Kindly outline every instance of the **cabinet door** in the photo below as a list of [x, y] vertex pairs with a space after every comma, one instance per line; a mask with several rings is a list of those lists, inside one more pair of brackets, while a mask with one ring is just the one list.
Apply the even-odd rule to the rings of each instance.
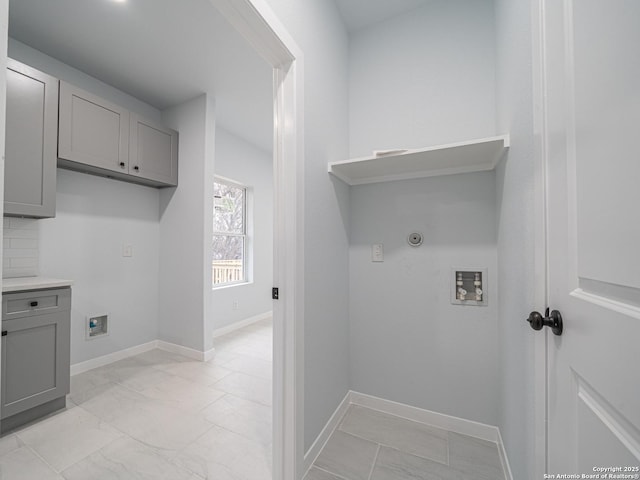
[[168, 185], [177, 185], [178, 179], [178, 132], [167, 128], [135, 114], [131, 113], [130, 150], [130, 163], [129, 174]]
[[69, 391], [69, 311], [3, 321], [2, 332], [2, 402], [1, 417], [5, 418], [66, 395]]
[[5, 173], [4, 214], [42, 218], [55, 216], [58, 104], [58, 80], [52, 77], [8, 58], [7, 65]]
[[70, 85], [65, 82], [60, 82], [60, 110], [58, 156], [63, 159], [106, 170], [127, 173], [129, 165], [128, 157], [129, 129], [129, 113], [126, 109], [108, 102], [101, 98]]

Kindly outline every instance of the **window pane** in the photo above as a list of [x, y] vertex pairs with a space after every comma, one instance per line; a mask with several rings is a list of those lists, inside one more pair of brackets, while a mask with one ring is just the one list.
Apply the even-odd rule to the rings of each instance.
[[245, 190], [242, 188], [215, 182], [214, 185], [214, 232], [224, 232], [242, 234], [244, 233], [244, 197]]
[[213, 235], [213, 285], [244, 281], [244, 237], [240, 236]]

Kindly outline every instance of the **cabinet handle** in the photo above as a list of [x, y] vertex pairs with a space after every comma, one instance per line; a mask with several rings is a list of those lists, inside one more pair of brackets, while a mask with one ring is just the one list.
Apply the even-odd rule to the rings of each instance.
[[119, 165], [121, 168], [125, 168], [126, 165], [125, 162], [120, 162]]
[[30, 301], [30, 306], [32, 307], [36, 307], [38, 306], [38, 302], [36, 301], [32, 301], [31, 303]]
[[2, 336], [6, 336], [8, 335], [8, 331], [4, 330], [6, 331], [2, 331]]
[[135, 165], [137, 166], [134, 166], [134, 169], [136, 172], [139, 171], [139, 166]]

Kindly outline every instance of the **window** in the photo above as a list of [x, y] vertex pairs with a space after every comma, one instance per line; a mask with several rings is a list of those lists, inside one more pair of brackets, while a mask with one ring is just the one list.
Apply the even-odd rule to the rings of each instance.
[[247, 281], [247, 270], [246, 207], [247, 188], [239, 184], [216, 177], [214, 185], [214, 228], [212, 245], [213, 245], [213, 287], [242, 283]]

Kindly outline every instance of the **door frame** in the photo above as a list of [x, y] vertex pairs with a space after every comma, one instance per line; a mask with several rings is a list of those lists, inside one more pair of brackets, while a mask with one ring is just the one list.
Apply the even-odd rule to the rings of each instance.
[[303, 443], [304, 341], [303, 329], [304, 323], [304, 154], [304, 65], [302, 52], [271, 9], [266, 0], [209, 0], [227, 20], [274, 69], [274, 147], [273, 151], [274, 179], [274, 286], [279, 288], [279, 300], [273, 303], [273, 480], [297, 480], [303, 473], [304, 447]]
[[[7, 75], [6, 77], [7, 59], [8, 37], [8, 14], [9, 0], [0, 0], [0, 156], [0, 198], [4, 200], [4, 185], [5, 143], [6, 91]], [[3, 251], [3, 239], [4, 225], [0, 222], [0, 252]], [[0, 212], [4, 219], [4, 201], [0, 201]], [[0, 253], [0, 269], [4, 260], [4, 256]], [[1, 370], [1, 361], [2, 357], [1, 342], [0, 343], [0, 372]], [[0, 275], [0, 291], [3, 285], [3, 280]], [[0, 381], [0, 391], [2, 385]]]
[[[546, 78], [546, 57], [545, 0], [531, 0], [533, 110], [534, 168], [534, 271], [535, 283], [534, 302], [537, 309], [543, 309], [549, 305], [548, 288], [549, 283], [548, 270], [548, 160], [548, 146], [549, 132], [547, 127]], [[543, 478], [548, 469], [548, 371], [547, 358], [549, 335], [549, 328], [532, 335], [533, 341], [534, 409], [534, 426], [533, 461], [534, 467], [533, 478]]]

